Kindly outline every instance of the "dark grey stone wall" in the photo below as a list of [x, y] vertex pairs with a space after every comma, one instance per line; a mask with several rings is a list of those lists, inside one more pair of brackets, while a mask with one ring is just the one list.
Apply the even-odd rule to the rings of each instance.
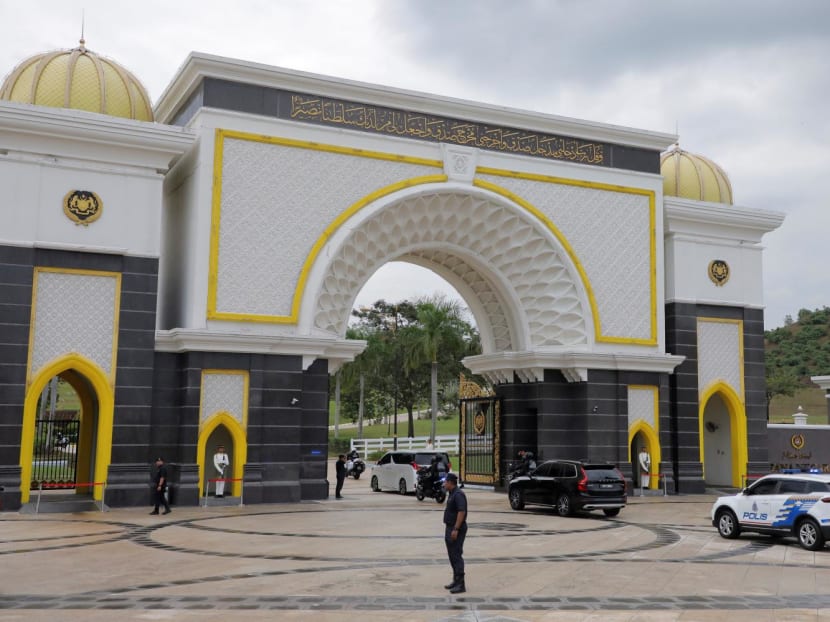
[[148, 425], [152, 400], [156, 297], [158, 260], [153, 259], [107, 254], [73, 252], [22, 247], [0, 246], [0, 473], [3, 510], [16, 509], [19, 505], [19, 466], [31, 309], [33, 277], [35, 267], [105, 271], [122, 273], [116, 374], [112, 456], [111, 463], [134, 462], [139, 456], [145, 461]]
[[509, 462], [516, 459], [519, 449], [533, 450], [539, 460], [568, 459], [601, 461], [616, 464], [630, 482], [632, 470], [628, 457], [628, 386], [634, 384], [658, 386], [660, 440], [663, 459], [661, 467], [673, 482], [673, 471], [669, 470], [674, 453], [670, 445], [671, 440], [669, 421], [669, 382], [666, 374], [589, 370], [587, 382], [568, 383], [558, 370], [545, 370], [544, 382], [530, 383], [515, 382], [497, 386], [497, 393], [502, 399], [502, 429], [501, 433], [502, 473], [506, 473]]
[[[365, 116], [395, 119], [395, 130], [381, 131], [359, 121], [343, 125], [344, 120], [337, 115], [330, 117], [325, 114], [312, 117], [292, 114], [291, 98], [314, 99], [320, 95], [291, 92], [271, 87], [206, 77], [201, 81], [188, 99], [174, 114], [170, 124], [185, 126], [201, 107], [215, 108], [276, 118], [298, 123], [311, 123], [390, 136], [435, 142], [453, 142], [455, 133], [449, 126], [442, 132], [433, 133], [429, 131], [406, 134], [406, 128], [398, 125], [408, 111], [371, 105]], [[460, 123], [465, 126], [464, 144], [532, 157], [545, 157], [582, 163], [572, 155], [548, 153], [544, 150], [526, 152], [518, 147], [522, 137], [530, 134], [540, 143], [546, 144], [551, 140], [564, 140], [569, 144], [579, 144], [582, 139], [562, 136], [552, 136], [541, 132], [532, 134], [525, 129], [483, 125], [474, 121], [433, 116], [418, 112], [419, 120], [430, 118], [430, 124], [443, 122]], [[594, 165], [645, 172], [660, 173], [659, 151], [635, 146], [602, 142], [602, 161], [589, 161]], [[503, 133], [506, 137], [500, 149], [492, 140], [477, 142], [468, 135], [471, 127], [473, 135], [490, 136]], [[345, 106], [353, 109], [362, 105], [360, 102], [331, 101], [333, 107]], [[320, 101], [320, 110], [330, 107]], [[515, 146], [504, 149], [515, 142]]]
[[25, 389], [32, 293], [34, 252], [32, 248], [0, 246], [0, 490], [0, 510], [17, 510], [20, 506], [20, 446]]
[[174, 490], [174, 503], [193, 506], [199, 502], [197, 458], [202, 370], [244, 370], [249, 372], [247, 439], [247, 463], [244, 469], [244, 500], [246, 504], [284, 502], [326, 498], [328, 494], [327, 468], [328, 424], [328, 378], [326, 361], [317, 360], [306, 370], [302, 370], [302, 357], [296, 356], [195, 352], [176, 354], [159, 352], [155, 354], [153, 410], [146, 429], [135, 429], [135, 445], [142, 451], [142, 459], [131, 464], [112, 465], [111, 476], [118, 472], [119, 483], [110, 484], [109, 505], [140, 505], [145, 503], [150, 461], [157, 456], [163, 456], [170, 467], [171, 484]]
[[830, 473], [830, 426], [783, 424], [774, 424], [769, 426], [768, 431], [769, 463], [764, 469], [748, 474], [757, 476], [772, 471], [778, 472], [789, 469], [797, 469], [805, 471], [812, 469], [817, 469], [824, 473]]
[[699, 415], [699, 390], [697, 374], [698, 362], [696, 325], [698, 317], [708, 317], [743, 320], [744, 360], [744, 382], [748, 439], [748, 473], [766, 472], [767, 466], [767, 447], [763, 323], [763, 311], [758, 309], [682, 303], [671, 303], [666, 306], [666, 348], [672, 354], [686, 356], [685, 360], [670, 378], [671, 414], [672, 432], [676, 449], [675, 464], [678, 491], [686, 493], [704, 493], [703, 466], [700, 462]]

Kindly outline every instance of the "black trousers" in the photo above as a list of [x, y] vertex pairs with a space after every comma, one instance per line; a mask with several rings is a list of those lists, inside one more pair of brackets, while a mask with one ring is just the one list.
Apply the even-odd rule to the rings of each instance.
[[343, 476], [337, 476], [337, 480], [335, 492], [337, 497], [341, 496], [341, 493], [345, 479], [345, 475]]
[[166, 511], [169, 511], [170, 509], [169, 505], [165, 496], [165, 488], [163, 487], [160, 489], [156, 486], [154, 490], [154, 496], [155, 502], [154, 511], [158, 512], [160, 505], [163, 505]]
[[464, 575], [463, 545], [466, 537], [467, 529], [466, 521], [459, 530], [456, 540], [452, 540], [452, 535], [453, 525], [445, 525], [445, 542], [450, 563], [452, 567], [454, 577]]

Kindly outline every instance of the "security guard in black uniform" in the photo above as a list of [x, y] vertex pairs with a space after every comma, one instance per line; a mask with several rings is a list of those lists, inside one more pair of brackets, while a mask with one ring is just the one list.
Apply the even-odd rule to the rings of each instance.
[[453, 571], [453, 581], [444, 587], [453, 594], [466, 592], [465, 581], [465, 574], [463, 555], [463, 546], [467, 531], [467, 521], [468, 509], [466, 495], [457, 485], [457, 476], [453, 473], [448, 473], [444, 485], [449, 495], [446, 505], [443, 519], [445, 526], [445, 542], [449, 558]]

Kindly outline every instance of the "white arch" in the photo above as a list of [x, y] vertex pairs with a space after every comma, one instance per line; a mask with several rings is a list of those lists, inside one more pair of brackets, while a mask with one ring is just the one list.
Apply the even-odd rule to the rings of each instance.
[[390, 261], [401, 260], [423, 264], [450, 282], [468, 302], [479, 326], [484, 352], [592, 344], [592, 317], [586, 292], [575, 266], [553, 231], [526, 209], [486, 189], [451, 182], [411, 187], [376, 200], [354, 214], [328, 239], [311, 269], [301, 305], [300, 332], [344, 336], [352, 306], [359, 291], [376, 270]]

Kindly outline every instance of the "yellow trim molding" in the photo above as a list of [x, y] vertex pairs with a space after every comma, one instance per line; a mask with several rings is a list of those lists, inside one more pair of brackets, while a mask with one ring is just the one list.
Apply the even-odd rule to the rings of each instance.
[[[95, 446], [95, 462], [93, 472], [95, 482], [105, 482], [111, 457], [114, 402], [114, 392], [108, 375], [94, 362], [76, 353], [71, 353], [48, 363], [29, 381], [24, 402], [20, 455], [21, 477], [21, 503], [29, 502], [35, 431], [35, 423], [39, 398], [44, 388], [53, 377], [72, 370], [89, 381], [98, 403], [97, 424], [97, 432]], [[93, 498], [101, 501], [102, 487], [96, 486], [93, 491]], [[92, 401], [84, 401], [85, 409]], [[84, 416], [88, 418], [92, 413], [85, 412]]]
[[293, 296], [290, 315], [272, 315], [225, 312], [217, 311], [217, 301], [219, 245], [222, 199], [222, 175], [224, 142], [225, 138], [245, 140], [332, 153], [405, 163], [443, 169], [443, 161], [419, 158], [284, 138], [217, 129], [215, 137], [211, 226], [208, 286], [207, 320], [244, 321], [281, 324], [294, 324], [298, 322], [300, 305], [310, 271], [322, 247], [339, 227], [349, 218], [371, 202], [405, 188], [423, 184], [446, 182], [447, 176], [443, 174], [428, 175], [400, 181], [370, 193], [349, 207], [328, 226], [313, 245], [302, 267]]
[[[655, 472], [655, 467], [659, 469], [662, 461], [661, 448], [659, 437], [659, 387], [655, 385], [628, 385], [628, 389], [643, 390], [650, 390], [653, 395], [653, 412], [654, 428], [642, 419], [637, 419], [629, 427], [627, 448], [628, 454], [628, 459], [632, 464], [632, 469], [636, 467], [631, 456], [631, 445], [637, 433], [642, 432], [646, 440], [647, 449], [652, 458], [652, 472]], [[649, 478], [649, 489], [661, 488], [663, 484], [658, 476], [654, 475]]]
[[722, 381], [716, 381], [707, 387], [699, 401], [699, 419], [700, 461], [703, 466], [705, 476], [704, 419], [705, 408], [712, 396], [719, 394], [727, 408], [730, 420], [731, 434], [730, 438], [732, 458], [732, 487], [742, 487], [746, 473], [746, 467], [748, 459], [747, 438], [747, 425], [744, 401], [729, 384]]
[[483, 167], [477, 167], [476, 174], [490, 175], [581, 187], [616, 192], [646, 196], [649, 201], [649, 234], [650, 272], [650, 337], [646, 339], [605, 335], [603, 333], [595, 296], [589, 278], [576, 253], [564, 235], [548, 217], [527, 201], [509, 190], [498, 185], [481, 179], [475, 179], [473, 184], [501, 195], [518, 204], [531, 213], [544, 224], [559, 241], [576, 267], [587, 293], [594, 323], [595, 338], [596, 342], [653, 346], [657, 345], [657, 277], [656, 254], [655, 193], [651, 190], [594, 182], [556, 177]]

